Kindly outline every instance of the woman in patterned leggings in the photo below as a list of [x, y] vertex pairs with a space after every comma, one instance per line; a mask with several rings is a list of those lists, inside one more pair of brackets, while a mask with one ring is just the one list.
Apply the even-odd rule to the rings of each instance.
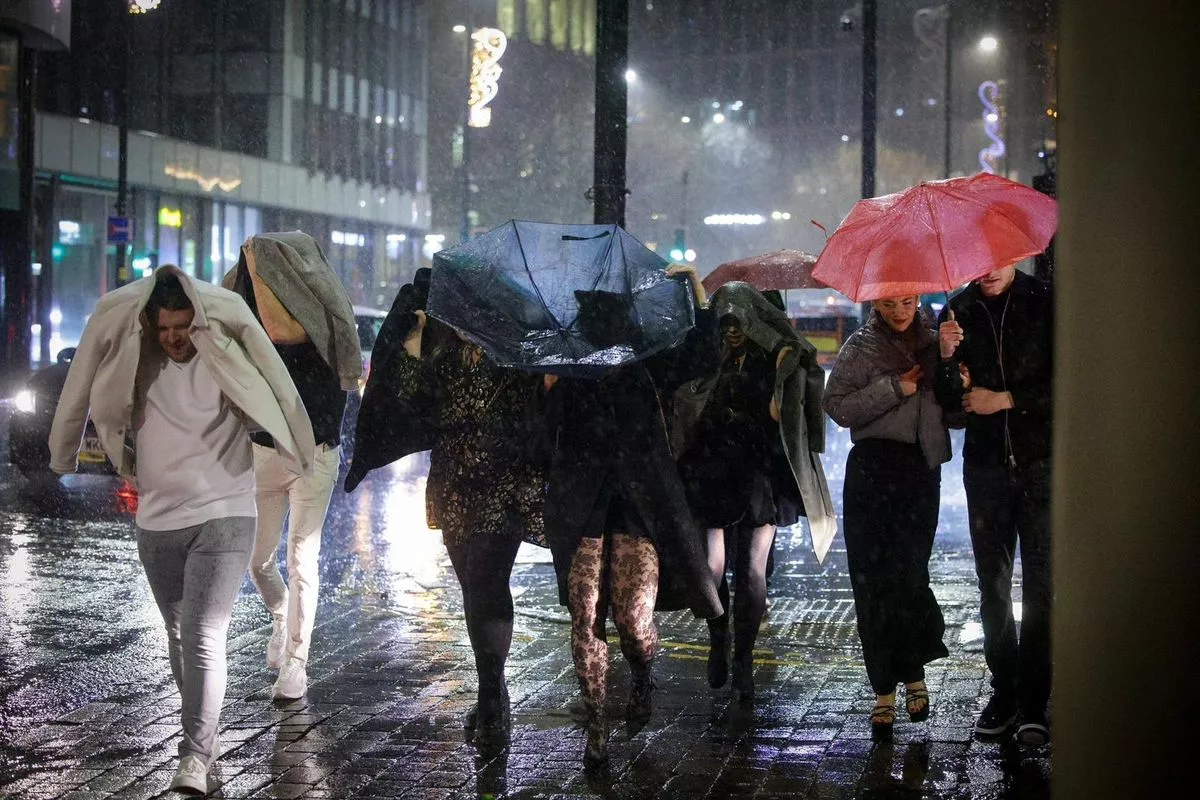
[[[631, 694], [625, 712], [630, 725], [641, 726], [652, 712], [652, 663], [657, 642], [653, 611], [686, 608], [707, 619], [721, 614], [721, 606], [670, 450], [660, 394], [705, 370], [717, 353], [715, 324], [708, 313], [698, 310], [696, 327], [681, 346], [663, 355], [615, 370], [600, 380], [546, 378], [548, 414], [555, 441], [546, 510], [546, 532], [558, 576], [560, 601], [569, 607], [572, 621], [572, 653], [587, 715], [584, 769], [596, 770], [607, 762], [607, 725], [605, 719], [608, 656], [605, 628], [610, 605], [623, 653], [631, 668]], [[704, 307], [703, 289], [691, 271], [698, 304]], [[604, 336], [602, 330], [584, 334], [595, 340]], [[581, 322], [585, 321], [585, 298], [581, 297]]]

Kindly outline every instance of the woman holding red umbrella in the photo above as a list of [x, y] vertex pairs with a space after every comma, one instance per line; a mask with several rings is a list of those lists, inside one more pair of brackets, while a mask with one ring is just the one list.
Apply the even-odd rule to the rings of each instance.
[[844, 533], [859, 630], [868, 677], [877, 697], [871, 717], [873, 739], [890, 739], [895, 717], [896, 685], [905, 684], [905, 709], [912, 721], [923, 721], [930, 713], [930, 698], [925, 682], [924, 664], [949, 654], [943, 642], [944, 620], [930, 586], [928, 568], [939, 512], [940, 468], [951, 456], [949, 435], [932, 388], [938, 359], [937, 336], [920, 312], [917, 295], [876, 300], [869, 321], [849, 338], [837, 356], [825, 392], [823, 408], [839, 425], [850, 428], [854, 444], [847, 460], [843, 500]]

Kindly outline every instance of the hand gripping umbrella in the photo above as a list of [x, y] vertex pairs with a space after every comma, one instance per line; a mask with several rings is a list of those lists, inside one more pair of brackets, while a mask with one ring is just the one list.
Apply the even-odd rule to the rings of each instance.
[[641, 360], [678, 344], [695, 322], [691, 292], [682, 279], [665, 275], [668, 263], [617, 225], [577, 225], [511, 221], [468, 242], [435, 254], [427, 313], [454, 328], [485, 350], [498, 365], [574, 377], [600, 377], [616, 367]]
[[882, 298], [948, 292], [993, 271], [1044, 251], [1057, 227], [1057, 201], [1033, 189], [997, 175], [981, 173], [971, 177], [923, 182], [903, 192], [859, 201], [828, 240], [813, 270], [813, 277], [857, 302]]

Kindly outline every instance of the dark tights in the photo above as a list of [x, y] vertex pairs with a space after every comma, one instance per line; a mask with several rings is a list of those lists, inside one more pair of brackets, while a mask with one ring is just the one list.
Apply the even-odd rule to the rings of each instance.
[[[747, 669], [752, 661], [753, 648], [766, 607], [767, 590], [766, 579], [768, 557], [774, 539], [775, 527], [769, 524], [757, 527], [741, 526], [736, 532], [737, 548], [734, 566], [736, 604], [733, 609], [735, 635], [733, 653], [735, 663]], [[716, 645], [723, 646], [726, 640], [730, 606], [724, 531], [720, 529], [710, 529], [708, 533], [708, 560], [714, 579], [719, 582], [719, 593], [725, 613], [720, 617], [709, 621], [710, 634]]]
[[520, 539], [479, 532], [453, 547], [446, 547], [462, 590], [466, 625], [476, 663], [480, 700], [499, 699], [504, 689], [504, 666], [511, 646], [514, 608], [509, 582]]

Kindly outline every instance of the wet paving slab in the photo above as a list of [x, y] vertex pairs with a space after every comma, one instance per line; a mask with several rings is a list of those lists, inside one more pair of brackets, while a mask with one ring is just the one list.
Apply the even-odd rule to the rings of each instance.
[[[271, 702], [272, 674], [264, 664], [269, 619], [248, 581], [238, 600], [230, 628], [228, 692], [221, 720], [222, 755], [213, 771], [212, 797], [236, 798], [1048, 798], [1051, 752], [976, 740], [971, 723], [988, 698], [972, 561], [957, 462], [944, 471], [943, 510], [930, 576], [946, 617], [949, 657], [929, 666], [927, 678], [935, 705], [927, 723], [897, 722], [893, 744], [872, 744], [868, 716], [874, 700], [861, 664], [841, 538], [823, 566], [816, 564], [804, 529], [780, 532], [769, 609], [755, 654], [756, 699], [748, 708], [706, 682], [707, 628], [685, 612], [657, 614], [661, 640], [653, 718], [637, 731], [622, 722], [629, 674], [610, 632], [612, 737], [609, 769], [592, 777], [581, 770], [583, 712], [569, 654], [569, 627], [546, 551], [523, 546], [513, 578], [517, 617], [508, 672], [514, 723], [509, 747], [493, 750], [476, 748], [461, 723], [474, 698], [474, 664], [461, 617], [461, 598], [438, 534], [424, 528], [424, 462], [419, 455], [372, 475], [352, 494], [336, 493], [322, 546], [322, 597], [309, 666], [310, 690], [301, 702]], [[147, 798], [163, 795], [177, 764], [179, 698], [169, 676], [164, 632], [136, 556], [129, 502], [114, 479], [77, 476], [55, 483], [32, 482], [0, 465], [0, 798]], [[848, 442], [833, 439], [826, 464], [841, 463]], [[840, 473], [830, 467], [831, 486], [840, 497]]]

